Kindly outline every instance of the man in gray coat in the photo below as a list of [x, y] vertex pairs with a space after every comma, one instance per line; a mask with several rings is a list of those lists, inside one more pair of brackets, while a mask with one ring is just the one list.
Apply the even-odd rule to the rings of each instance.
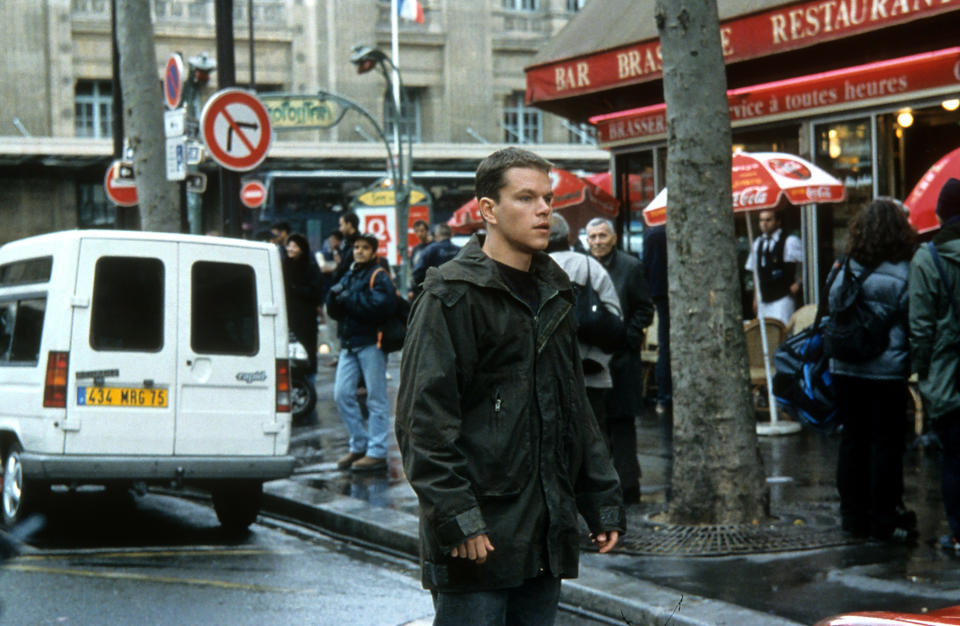
[[618, 480], [586, 397], [572, 309], [574, 293], [565, 272], [547, 255], [552, 195], [548, 162], [527, 150], [507, 147], [484, 160], [477, 171], [477, 195], [487, 231], [486, 237], [475, 236], [452, 262], [428, 270], [421, 293], [413, 303], [402, 362], [396, 427], [405, 473], [419, 499], [422, 583], [435, 594], [436, 624], [553, 624], [557, 609], [561, 579], [577, 576], [579, 552], [578, 511], [583, 517], [600, 552], [611, 551], [626, 526]]

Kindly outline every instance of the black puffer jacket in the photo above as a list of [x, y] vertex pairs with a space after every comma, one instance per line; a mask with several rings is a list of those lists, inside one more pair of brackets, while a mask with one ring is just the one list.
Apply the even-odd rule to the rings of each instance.
[[326, 298], [327, 312], [334, 319], [338, 321], [338, 337], [343, 348], [354, 349], [377, 343], [378, 327], [393, 314], [397, 306], [396, 290], [387, 272], [381, 270], [374, 279], [372, 289], [370, 285], [370, 278], [377, 269], [381, 269], [377, 260], [362, 265], [354, 263], [350, 270], [329, 290]]
[[[420, 498], [423, 585], [439, 591], [463, 591], [512, 587], [538, 574], [542, 568], [559, 577], [576, 577], [579, 557], [578, 508], [592, 532], [626, 529], [618, 480], [586, 398], [572, 312], [573, 293], [565, 272], [543, 252], [535, 254], [531, 270], [537, 280], [541, 305], [536, 313], [507, 289], [494, 262], [482, 252], [479, 238], [474, 237], [456, 259], [428, 272], [423, 291], [413, 304], [403, 356], [396, 426], [406, 476]], [[495, 549], [484, 564], [449, 557], [450, 550], [468, 538], [487, 533]]]

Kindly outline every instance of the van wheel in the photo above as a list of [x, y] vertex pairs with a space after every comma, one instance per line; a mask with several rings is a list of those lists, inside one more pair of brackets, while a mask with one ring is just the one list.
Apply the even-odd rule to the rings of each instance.
[[291, 385], [291, 409], [294, 420], [300, 421], [309, 416], [316, 404], [317, 398], [315, 387], [307, 380], [303, 377], [298, 376], [294, 376]]
[[244, 532], [255, 520], [260, 510], [262, 493], [262, 482], [241, 482], [225, 484], [212, 489], [212, 498], [215, 511], [223, 529], [230, 534], [236, 534]]
[[31, 503], [32, 495], [30, 491], [32, 484], [24, 481], [21, 457], [22, 449], [19, 443], [14, 442], [10, 444], [3, 458], [2, 502], [3, 526], [10, 529], [25, 517]]

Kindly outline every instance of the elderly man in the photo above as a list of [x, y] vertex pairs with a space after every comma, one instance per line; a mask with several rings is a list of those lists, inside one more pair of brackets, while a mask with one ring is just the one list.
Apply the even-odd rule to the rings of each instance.
[[616, 247], [617, 237], [613, 224], [604, 218], [595, 218], [587, 224], [587, 236], [591, 255], [601, 263], [610, 275], [619, 298], [627, 333], [627, 341], [623, 348], [614, 353], [609, 364], [613, 385], [607, 404], [606, 438], [623, 488], [624, 503], [639, 503], [641, 471], [637, 457], [635, 418], [640, 411], [640, 352], [643, 342], [644, 330], [652, 321], [654, 308], [648, 289], [644, 268], [640, 260]]

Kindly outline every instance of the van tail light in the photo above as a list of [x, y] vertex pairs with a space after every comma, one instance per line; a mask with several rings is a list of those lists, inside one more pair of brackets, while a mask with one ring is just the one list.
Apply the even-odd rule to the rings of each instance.
[[48, 355], [44, 391], [43, 406], [47, 408], [66, 408], [68, 360], [68, 352], [60, 352], [50, 351]]
[[276, 412], [291, 412], [291, 385], [289, 359], [276, 359]]

